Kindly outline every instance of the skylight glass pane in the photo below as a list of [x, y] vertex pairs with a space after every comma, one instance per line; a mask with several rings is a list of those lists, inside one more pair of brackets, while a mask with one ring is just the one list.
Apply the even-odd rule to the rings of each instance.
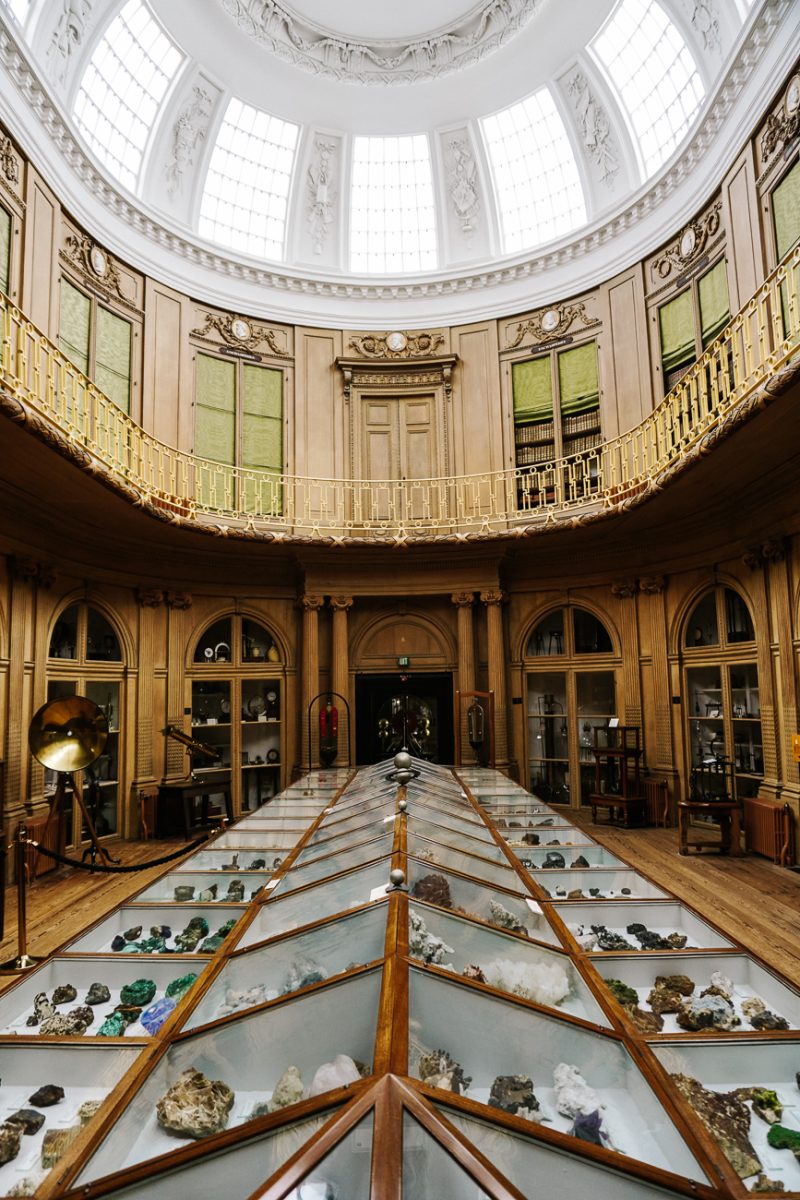
[[639, 145], [646, 178], [652, 175], [671, 154], [684, 137], [699, 112], [705, 92], [695, 61], [682, 36], [656, 0], [621, 0], [608, 23], [591, 44], [591, 48], [615, 87]]
[[353, 153], [350, 216], [350, 267], [355, 272], [374, 272], [391, 273], [434, 269], [437, 265], [437, 241], [432, 177], [428, 140], [425, 134], [401, 137], [355, 137]]
[[212, 154], [202, 199], [199, 226], [200, 233], [212, 240], [260, 257], [279, 259], [283, 257], [288, 197], [298, 135], [298, 127], [232, 98], [230, 102]]
[[109, 26], [86, 69], [76, 98], [73, 116], [83, 136], [111, 173], [130, 189], [134, 190], [145, 146], [160, 103], [182, 60], [180, 52], [164, 33], [141, 0], [129, 0]]
[[504, 253], [510, 253], [539, 244], [568, 232], [586, 221], [584, 197], [574, 156], [562, 121], [549, 91], [545, 87], [517, 104], [482, 121], [501, 221]]
[[8, 7], [21, 25], [24, 25], [30, 6], [30, 0], [5, 0]]

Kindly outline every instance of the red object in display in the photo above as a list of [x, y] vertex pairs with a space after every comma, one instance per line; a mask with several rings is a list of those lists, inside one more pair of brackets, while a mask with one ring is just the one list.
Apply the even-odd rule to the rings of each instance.
[[338, 733], [338, 710], [329, 700], [324, 709], [320, 710], [319, 721], [319, 730], [321, 739], [332, 739], [337, 737]]

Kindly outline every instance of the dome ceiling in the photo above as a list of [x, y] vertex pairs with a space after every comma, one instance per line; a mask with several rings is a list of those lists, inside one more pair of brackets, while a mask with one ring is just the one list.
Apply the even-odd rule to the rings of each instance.
[[398, 7], [354, 0], [149, 0], [72, 0], [56, 6], [41, 0], [0, 0], [14, 15], [43, 84], [82, 149], [122, 199], [105, 208], [127, 208], [126, 194], [141, 206], [148, 237], [207, 267], [292, 290], [352, 298], [429, 296], [474, 290], [571, 263], [651, 216], [670, 192], [691, 190], [681, 155], [703, 123], [717, 126], [781, 27], [797, 41], [799, 0], [442, 0], [408, 0]]

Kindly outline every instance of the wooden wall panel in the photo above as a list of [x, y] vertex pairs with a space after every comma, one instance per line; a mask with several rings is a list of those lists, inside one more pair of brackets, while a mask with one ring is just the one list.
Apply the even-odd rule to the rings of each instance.
[[653, 401], [643, 283], [641, 267], [637, 267], [612, 281], [600, 292], [603, 330], [598, 339], [598, 358], [601, 392], [601, 406], [603, 437], [607, 439], [627, 431], [640, 423], [653, 408]]
[[497, 327], [495, 322], [453, 330], [453, 349], [460, 359], [454, 374], [455, 381], [449, 416], [456, 474], [501, 470], [507, 464], [504, 460], [504, 429], [507, 424], [510, 433], [510, 418], [504, 419], [501, 404]]
[[60, 207], [57, 199], [33, 170], [29, 169], [26, 199], [27, 210], [21, 307], [28, 317], [53, 341], [57, 336], [58, 308], [58, 244], [60, 225]]
[[[290, 449], [286, 469], [293, 473], [327, 478], [346, 473], [344, 402], [341, 376], [334, 366], [335, 359], [341, 352], [341, 335], [336, 331], [297, 329], [296, 334], [296, 360], [293, 434], [289, 443]], [[290, 404], [291, 398], [287, 396], [286, 403]]]
[[[178, 293], [148, 279], [146, 287], [146, 311], [143, 392], [143, 427], [169, 446], [188, 450], [192, 442], [192, 425], [191, 408], [184, 400], [192, 391], [191, 359], [183, 316], [186, 300]], [[183, 411], [181, 404], [182, 393], [184, 397]]]
[[747, 145], [722, 184], [723, 221], [728, 233], [727, 254], [729, 291], [731, 312], [736, 313], [757, 289], [765, 273], [765, 264], [758, 213], [752, 145]]

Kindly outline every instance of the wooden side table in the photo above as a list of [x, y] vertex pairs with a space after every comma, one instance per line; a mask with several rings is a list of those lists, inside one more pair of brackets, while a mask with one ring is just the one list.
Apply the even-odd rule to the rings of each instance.
[[[741, 844], [741, 807], [737, 801], [703, 801], [683, 800], [678, 802], [679, 851], [680, 855], [687, 855], [690, 849], [715, 849], [721, 854], [729, 854], [733, 856], [743, 856]], [[690, 821], [693, 816], [712, 816], [719, 820], [720, 841], [709, 841], [689, 837]]]

